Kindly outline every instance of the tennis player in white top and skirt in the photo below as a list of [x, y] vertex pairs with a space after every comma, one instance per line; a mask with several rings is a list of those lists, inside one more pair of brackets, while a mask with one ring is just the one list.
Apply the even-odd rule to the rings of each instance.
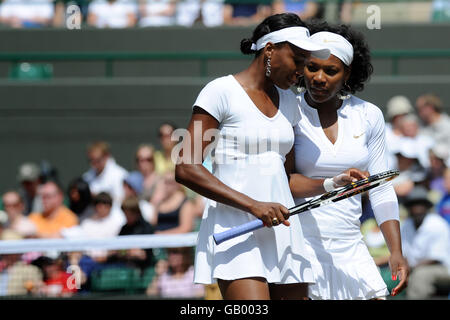
[[[256, 28], [252, 39], [241, 42], [241, 52], [256, 55], [250, 67], [239, 73], [219, 78], [207, 84], [200, 93], [193, 106], [193, 114], [188, 130], [191, 139], [185, 138], [180, 156], [181, 162], [176, 165], [177, 181], [208, 198], [199, 233], [195, 259], [195, 282], [209, 284], [217, 281], [224, 299], [279, 299], [284, 298], [301, 299], [307, 298], [307, 283], [313, 282], [314, 278], [298, 219], [287, 220], [289, 216], [287, 208], [294, 205], [284, 165], [286, 154], [291, 151], [294, 141], [293, 126], [299, 121], [299, 112], [295, 95], [289, 88], [296, 83], [303, 70], [305, 58], [311, 54], [323, 58], [329, 57], [329, 50], [308, 41], [309, 33], [295, 14], [282, 14], [268, 17]], [[277, 228], [265, 228], [218, 245], [213, 242], [213, 234], [247, 222], [253, 219], [261, 219], [268, 226]], [[205, 154], [211, 151], [208, 143], [215, 139], [212, 157], [212, 174], [201, 165]], [[194, 161], [185, 159], [186, 153], [194, 149], [199, 137], [202, 141], [200, 155], [194, 153]]]
[[[347, 27], [327, 27], [331, 32], [323, 31], [312, 34], [311, 38], [315, 43], [326, 45], [332, 52], [328, 60], [311, 59], [305, 64], [304, 80], [298, 96], [300, 115], [300, 120], [295, 128], [295, 171], [311, 178], [322, 178], [333, 177], [346, 168], [355, 167], [373, 174], [389, 170], [384, 132], [384, 119], [381, 110], [374, 105], [349, 94], [362, 89], [364, 83], [372, 71], [369, 52], [362, 39]], [[309, 296], [313, 299], [378, 299], [386, 297], [389, 293], [363, 240], [360, 230], [361, 196], [359, 195], [298, 215], [310, 255], [311, 263], [316, 275], [315, 284], [309, 285]], [[394, 290], [393, 295], [401, 291], [406, 284], [408, 270], [406, 262], [402, 255], [399, 225], [398, 202], [392, 184], [389, 183], [369, 191], [369, 197], [376, 219], [382, 230], [391, 253], [390, 264], [393, 277], [400, 276], [401, 282]], [[308, 199], [296, 197], [295, 202], [300, 203]], [[295, 198], [295, 185], [292, 189]]]

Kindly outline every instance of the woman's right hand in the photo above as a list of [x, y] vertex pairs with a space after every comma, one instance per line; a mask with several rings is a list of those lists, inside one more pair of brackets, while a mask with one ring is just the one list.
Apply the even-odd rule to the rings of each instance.
[[[288, 219], [290, 215], [288, 209], [284, 206], [278, 203], [270, 202], [265, 202], [255, 201], [250, 207], [250, 213], [259, 219], [262, 220], [265, 226], [270, 227], [275, 226], [279, 224], [283, 224], [286, 226], [290, 226]], [[279, 221], [276, 224], [275, 218]]]

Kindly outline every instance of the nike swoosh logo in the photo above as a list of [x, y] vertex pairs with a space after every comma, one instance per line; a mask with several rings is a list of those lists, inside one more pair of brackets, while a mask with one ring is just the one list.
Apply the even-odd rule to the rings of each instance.
[[353, 135], [353, 138], [357, 139], [358, 138], [362, 136], [362, 134], [363, 136], [365, 132], [364, 132], [359, 135]]

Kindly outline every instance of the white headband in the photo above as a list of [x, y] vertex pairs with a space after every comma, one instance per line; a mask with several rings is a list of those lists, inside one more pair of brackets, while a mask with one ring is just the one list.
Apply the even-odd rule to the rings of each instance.
[[323, 31], [313, 34], [310, 38], [311, 41], [317, 44], [322, 45], [330, 49], [330, 53], [340, 59], [345, 65], [350, 66], [353, 60], [353, 47], [349, 41], [340, 35], [330, 32]]
[[282, 42], [288, 42], [300, 48], [311, 52], [311, 54], [318, 58], [323, 59], [328, 59], [330, 52], [330, 50], [321, 44], [317, 44], [311, 41], [309, 35], [309, 30], [304, 27], [289, 27], [272, 32], [265, 35], [252, 44], [251, 49], [258, 51], [266, 46], [266, 44], [270, 42], [275, 44]]

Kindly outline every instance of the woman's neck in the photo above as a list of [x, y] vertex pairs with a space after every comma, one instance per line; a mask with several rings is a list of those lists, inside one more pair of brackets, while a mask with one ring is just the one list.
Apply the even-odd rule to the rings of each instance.
[[317, 109], [318, 113], [323, 114], [328, 114], [334, 112], [342, 106], [343, 100], [339, 99], [336, 95], [329, 99], [329, 100], [322, 102], [315, 102], [309, 95], [307, 91], [304, 96], [306, 101], [308, 105], [315, 109]]

